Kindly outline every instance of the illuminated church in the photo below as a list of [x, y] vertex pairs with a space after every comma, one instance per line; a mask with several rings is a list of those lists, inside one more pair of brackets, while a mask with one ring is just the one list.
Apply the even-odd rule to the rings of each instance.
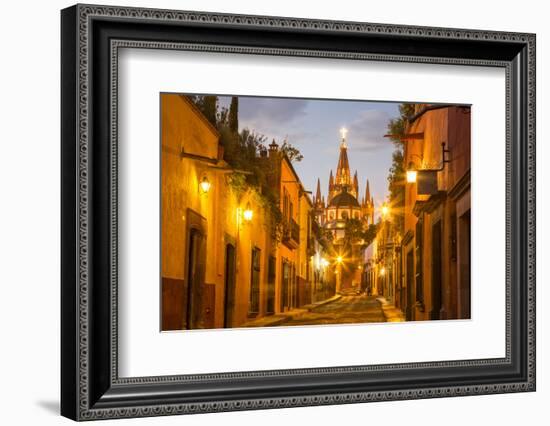
[[364, 224], [365, 228], [369, 225], [374, 223], [374, 202], [373, 197], [371, 197], [368, 178], [366, 181], [365, 194], [359, 202], [359, 187], [357, 171], [354, 174], [352, 180], [350, 169], [347, 150], [346, 137], [347, 129], [341, 129], [342, 138], [340, 144], [340, 153], [335, 178], [331, 169], [330, 174], [328, 192], [328, 197], [325, 203], [325, 198], [321, 194], [320, 181], [318, 178], [316, 193], [314, 200], [315, 215], [319, 224], [326, 229], [332, 230], [335, 239], [343, 238], [345, 225], [346, 221], [351, 218], [361, 220]]

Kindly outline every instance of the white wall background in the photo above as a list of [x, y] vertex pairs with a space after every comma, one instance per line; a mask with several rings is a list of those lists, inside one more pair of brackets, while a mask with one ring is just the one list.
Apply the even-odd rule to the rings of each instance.
[[[28, 1], [2, 4], [0, 87], [0, 326], [0, 395], [2, 424], [68, 424], [69, 420], [59, 417], [59, 237], [60, 233], [59, 66], [59, 10], [73, 3], [53, 0], [48, 2]], [[231, 424], [246, 425], [295, 424], [312, 421], [322, 426], [355, 421], [360, 424], [457, 425], [484, 423], [499, 425], [515, 425], [530, 420], [535, 424], [545, 424], [550, 416], [546, 407], [550, 398], [550, 369], [548, 365], [550, 334], [550, 295], [545, 285], [549, 278], [550, 269], [547, 265], [549, 228], [543, 218], [550, 216], [549, 188], [550, 172], [544, 161], [550, 154], [550, 148], [546, 141], [550, 135], [544, 119], [550, 114], [548, 79], [550, 72], [550, 34], [543, 2], [533, 0], [484, 2], [469, 0], [447, 3], [436, 0], [377, 2], [362, 2], [347, 0], [332, 2], [279, 0], [268, 2], [214, 0], [106, 1], [102, 4], [112, 4], [180, 9], [436, 26], [533, 32], [537, 33], [538, 161], [538, 333], [538, 389], [536, 393], [348, 405], [146, 419], [120, 420], [118, 424], [179, 424], [200, 425]]]

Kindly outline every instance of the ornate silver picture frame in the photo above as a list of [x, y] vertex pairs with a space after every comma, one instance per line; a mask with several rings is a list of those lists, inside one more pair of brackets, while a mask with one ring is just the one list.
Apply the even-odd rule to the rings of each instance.
[[[531, 391], [535, 390], [535, 34], [345, 22], [87, 5], [77, 5], [61, 11], [62, 89], [61, 154], [62, 166], [61, 395], [61, 414], [74, 420], [85, 420], [258, 409]], [[506, 326], [505, 357], [499, 358], [369, 365], [327, 365], [321, 368], [226, 372], [205, 374], [135, 377], [119, 377], [118, 278], [118, 161], [117, 128], [119, 83], [118, 66], [119, 50], [125, 47], [140, 49], [179, 50], [337, 59], [493, 67], [505, 70], [506, 128], [506, 175], [500, 178], [506, 180], [506, 252]]]

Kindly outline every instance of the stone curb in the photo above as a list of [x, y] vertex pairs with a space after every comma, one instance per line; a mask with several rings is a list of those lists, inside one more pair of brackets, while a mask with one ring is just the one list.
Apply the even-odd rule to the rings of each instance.
[[395, 307], [394, 305], [389, 303], [384, 297], [378, 297], [376, 300], [380, 303], [382, 311], [386, 319], [386, 322], [404, 322], [405, 320], [404, 316], [401, 310]]

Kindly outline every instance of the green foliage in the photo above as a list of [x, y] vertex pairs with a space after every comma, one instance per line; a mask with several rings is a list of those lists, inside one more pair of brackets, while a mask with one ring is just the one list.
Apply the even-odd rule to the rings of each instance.
[[388, 179], [388, 187], [390, 195], [390, 204], [400, 203], [404, 198], [405, 167], [404, 166], [404, 144], [402, 139], [406, 132], [409, 117], [414, 114], [415, 104], [405, 103], [399, 105], [400, 116], [389, 121], [387, 128], [390, 138], [394, 144], [395, 149], [392, 155], [392, 164], [389, 170]]
[[350, 245], [354, 242], [361, 239], [363, 234], [363, 223], [359, 219], [351, 218], [346, 221], [345, 233], [344, 238], [344, 242]]
[[303, 158], [303, 156], [299, 150], [295, 147], [285, 140], [282, 145], [280, 149], [288, 158], [290, 162], [300, 162]]
[[195, 103], [195, 104], [207, 119], [213, 126], [217, 127], [218, 100], [218, 96], [204, 95], [202, 96], [198, 95], [188, 97]]
[[238, 133], [238, 97], [233, 96], [231, 102], [229, 109], [229, 114], [227, 119], [228, 123], [229, 130], [234, 133]]
[[[273, 184], [273, 168], [266, 165], [267, 159], [259, 154], [264, 150], [268, 138], [247, 128], [238, 131], [238, 97], [232, 97], [229, 109], [219, 107], [218, 98], [214, 96], [196, 96], [191, 98], [208, 119], [217, 129], [220, 134], [220, 142], [224, 148], [224, 160], [238, 172], [230, 174], [228, 183], [239, 199], [248, 190], [253, 191], [257, 203], [261, 205], [265, 211], [269, 213], [271, 234], [276, 241], [280, 241], [282, 234], [282, 213], [280, 209], [278, 186]], [[300, 161], [302, 157], [297, 149], [288, 143], [284, 149], [291, 160]]]
[[[315, 238], [319, 243], [325, 252], [330, 252], [332, 247], [333, 239], [333, 235], [331, 231], [327, 229], [320, 226], [314, 226], [313, 229]], [[315, 217], [312, 213], [312, 220], [315, 220]]]
[[232, 189], [238, 199], [240, 199], [246, 190], [247, 188], [246, 178], [244, 174], [240, 173], [233, 173], [228, 176], [228, 184]]
[[346, 223], [344, 239], [344, 245], [350, 248], [353, 243], [356, 243], [362, 240], [362, 248], [365, 248], [369, 246], [375, 238], [378, 228], [378, 226], [374, 224], [371, 224], [365, 229], [363, 222], [358, 219], [353, 218], [347, 220]]
[[404, 194], [404, 183], [405, 169], [403, 164], [404, 156], [403, 150], [396, 148], [392, 154], [392, 164], [389, 171], [388, 180], [388, 187], [391, 201], [398, 200], [402, 199]]
[[378, 224], [370, 224], [367, 229], [364, 233], [363, 237], [365, 242], [365, 247], [368, 247], [374, 240], [378, 231]]

